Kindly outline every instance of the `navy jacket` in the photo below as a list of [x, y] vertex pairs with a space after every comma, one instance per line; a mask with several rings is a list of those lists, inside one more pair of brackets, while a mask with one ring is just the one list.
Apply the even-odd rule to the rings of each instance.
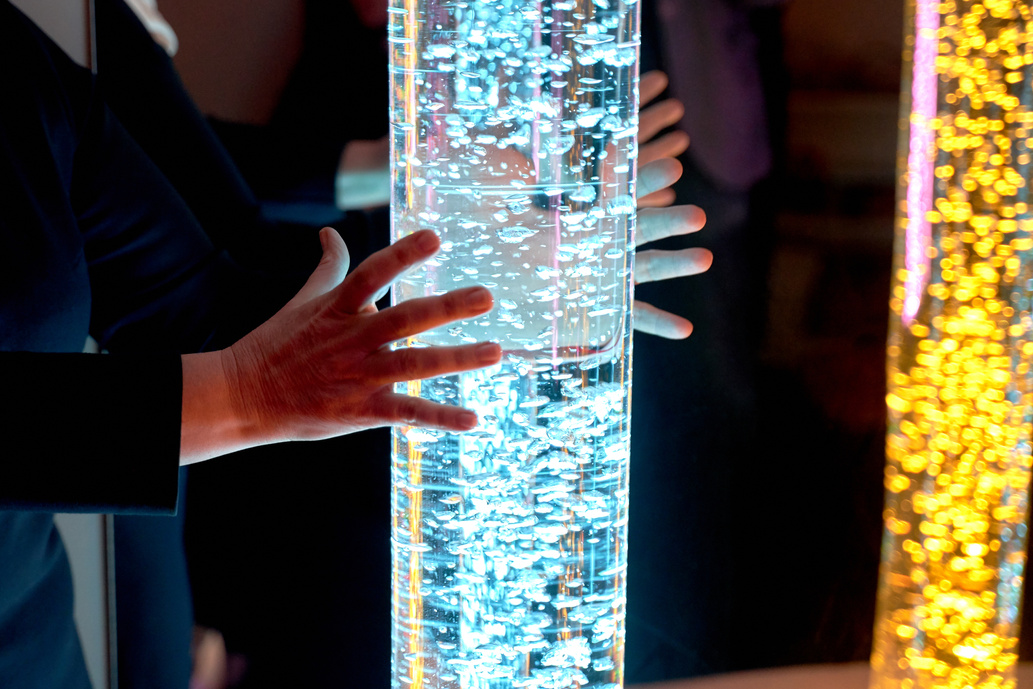
[[[72, 619], [71, 583], [66, 559], [49, 511], [172, 513], [176, 505], [181, 401], [180, 353], [228, 342], [268, 313], [270, 284], [246, 274], [215, 248], [172, 187], [98, 99], [92, 75], [73, 64], [14, 7], [0, 0], [0, 430], [6, 440], [0, 452], [0, 687], [87, 687], [88, 683]], [[111, 355], [80, 354], [90, 333]], [[239, 323], [220, 332], [215, 323]]]

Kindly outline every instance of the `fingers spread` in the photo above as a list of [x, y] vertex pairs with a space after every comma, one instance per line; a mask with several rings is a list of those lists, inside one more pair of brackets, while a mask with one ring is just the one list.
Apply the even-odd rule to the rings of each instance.
[[485, 287], [471, 287], [450, 292], [440, 296], [419, 298], [405, 301], [369, 317], [369, 334], [372, 341], [380, 345], [406, 338], [451, 322], [475, 317], [490, 310], [493, 304], [491, 293]]
[[634, 278], [637, 284], [683, 277], [698, 274], [707, 271], [712, 264], [713, 256], [709, 250], [700, 248], [690, 248], [676, 251], [666, 251], [652, 250], [637, 252], [635, 257]]
[[441, 405], [425, 399], [391, 393], [383, 393], [372, 400], [372, 413], [392, 425], [409, 425], [449, 431], [469, 431], [479, 422], [475, 413], [460, 407]]
[[661, 158], [639, 167], [637, 172], [636, 193], [639, 198], [646, 196], [661, 189], [668, 187], [678, 180], [682, 173], [683, 168], [680, 162], [672, 158]]
[[684, 105], [676, 99], [668, 99], [642, 109], [639, 116], [639, 122], [638, 139], [640, 143], [647, 142], [662, 130], [677, 123], [684, 116]]
[[640, 107], [642, 107], [656, 98], [666, 89], [668, 82], [668, 77], [663, 71], [657, 70], [653, 70], [641, 75], [639, 85]]
[[501, 358], [501, 347], [494, 342], [452, 347], [405, 348], [375, 354], [368, 361], [371, 373], [386, 382], [395, 382], [428, 378], [481, 368], [498, 363]]
[[693, 329], [691, 322], [679, 316], [659, 309], [645, 302], [635, 301], [634, 308], [634, 326], [637, 331], [655, 335], [669, 339], [683, 339], [689, 336]]
[[704, 226], [706, 217], [702, 210], [695, 206], [683, 205], [669, 208], [651, 209], [642, 210], [638, 215], [636, 234], [636, 246], [670, 237], [688, 234], [698, 231]]
[[640, 144], [637, 162], [640, 167], [659, 159], [667, 157], [676, 157], [689, 148], [690, 139], [687, 133], [680, 131], [673, 131], [647, 143]]
[[356, 313], [364, 306], [373, 302], [377, 294], [408, 270], [435, 255], [440, 247], [440, 241], [433, 231], [423, 230], [402, 238], [394, 244], [375, 253], [364, 261], [349, 275], [335, 292], [336, 307], [343, 313]]

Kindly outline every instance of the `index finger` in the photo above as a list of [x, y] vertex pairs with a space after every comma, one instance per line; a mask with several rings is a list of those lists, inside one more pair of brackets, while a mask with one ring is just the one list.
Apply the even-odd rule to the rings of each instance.
[[373, 254], [365, 260], [334, 290], [333, 295], [337, 307], [344, 313], [356, 313], [366, 305], [375, 301], [376, 296], [407, 270], [427, 260], [436, 254], [440, 247], [440, 240], [432, 230], [422, 230], [402, 238], [392, 245]]
[[641, 75], [639, 83], [640, 107], [643, 106], [653, 100], [661, 94], [667, 86], [668, 80], [666, 73], [660, 70], [652, 70]]

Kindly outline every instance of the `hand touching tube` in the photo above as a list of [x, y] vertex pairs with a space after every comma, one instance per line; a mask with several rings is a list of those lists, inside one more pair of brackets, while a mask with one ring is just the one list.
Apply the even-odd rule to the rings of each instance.
[[348, 252], [337, 233], [326, 228], [320, 233], [324, 248], [323, 259], [300, 292], [272, 318], [226, 350], [183, 356], [184, 387], [180, 463], [191, 463], [249, 447], [283, 441], [321, 439], [379, 426], [403, 423], [454, 431], [468, 430], [478, 423], [474, 412], [393, 393], [392, 383], [465, 371], [498, 363], [501, 353], [498, 345], [490, 343], [391, 351], [390, 343], [450, 322], [483, 314], [492, 308], [492, 294], [480, 286], [410, 301], [379, 312], [373, 304], [375, 297], [398, 276], [437, 253], [440, 241], [432, 231], [420, 231], [369, 257], [348, 277]]

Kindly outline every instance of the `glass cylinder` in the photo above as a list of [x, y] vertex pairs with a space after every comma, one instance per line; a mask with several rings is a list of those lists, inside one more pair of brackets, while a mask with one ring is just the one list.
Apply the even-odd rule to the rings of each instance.
[[909, 0], [907, 17], [898, 216], [888, 360], [888, 427], [883, 551], [870, 685], [880, 689], [1014, 687], [1026, 537], [1027, 499], [1031, 466], [1030, 424], [1033, 419], [1030, 376], [1033, 233], [1029, 188], [1033, 121], [1031, 3], [1008, 0]]
[[399, 392], [476, 410], [480, 426], [463, 435], [403, 426], [393, 435], [393, 687], [538, 688], [620, 687], [623, 675], [631, 357], [631, 321], [639, 33], [636, 0], [391, 0], [392, 238], [430, 227], [442, 240], [441, 254], [397, 282], [393, 295], [398, 302], [480, 283], [490, 288], [496, 301], [492, 313], [415, 337], [399, 346], [453, 345], [492, 339], [503, 346], [503, 363], [487, 370], [399, 385]]

